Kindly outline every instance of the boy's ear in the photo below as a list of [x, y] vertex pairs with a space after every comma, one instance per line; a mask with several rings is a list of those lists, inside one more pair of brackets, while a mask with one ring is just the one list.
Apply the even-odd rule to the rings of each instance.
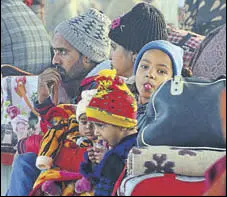
[[137, 55], [137, 53], [133, 52], [132, 53], [132, 61], [134, 65]]
[[89, 69], [91, 67], [91, 63], [88, 57], [86, 56], [82, 56], [82, 62], [84, 66], [85, 69]]

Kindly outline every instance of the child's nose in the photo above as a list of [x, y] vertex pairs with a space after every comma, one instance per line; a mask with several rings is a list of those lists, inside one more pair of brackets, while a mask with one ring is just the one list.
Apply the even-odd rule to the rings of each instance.
[[90, 129], [93, 128], [93, 123], [91, 122], [87, 122], [86, 127]]
[[153, 69], [149, 69], [147, 72], [146, 77], [153, 79], [155, 79], [155, 73]]
[[100, 134], [97, 128], [95, 128], [94, 132], [96, 136], [99, 136]]

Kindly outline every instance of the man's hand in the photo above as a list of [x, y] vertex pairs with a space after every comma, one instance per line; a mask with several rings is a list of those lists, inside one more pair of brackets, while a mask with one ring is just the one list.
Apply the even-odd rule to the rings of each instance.
[[56, 68], [49, 68], [44, 71], [44, 72], [39, 75], [38, 80], [38, 101], [39, 103], [43, 103], [50, 95], [50, 89], [57, 85], [59, 85], [59, 82], [62, 80], [60, 74], [58, 73]]

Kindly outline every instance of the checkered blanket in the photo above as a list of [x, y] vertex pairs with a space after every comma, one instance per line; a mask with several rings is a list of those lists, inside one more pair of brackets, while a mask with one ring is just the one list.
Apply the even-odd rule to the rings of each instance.
[[196, 51], [199, 47], [201, 43], [205, 37], [198, 34], [196, 34], [192, 32], [176, 29], [173, 28], [169, 26], [168, 29], [168, 40], [172, 43], [183, 48], [184, 50], [184, 58], [183, 56], [184, 63], [184, 67], [189, 67], [190, 62]]

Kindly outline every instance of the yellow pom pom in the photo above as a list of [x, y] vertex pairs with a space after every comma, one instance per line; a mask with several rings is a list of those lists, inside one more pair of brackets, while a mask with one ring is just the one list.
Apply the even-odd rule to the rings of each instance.
[[103, 69], [105, 70], [101, 70], [98, 74], [100, 76], [111, 77], [113, 80], [116, 76], [116, 69], [111, 70], [109, 69]]

